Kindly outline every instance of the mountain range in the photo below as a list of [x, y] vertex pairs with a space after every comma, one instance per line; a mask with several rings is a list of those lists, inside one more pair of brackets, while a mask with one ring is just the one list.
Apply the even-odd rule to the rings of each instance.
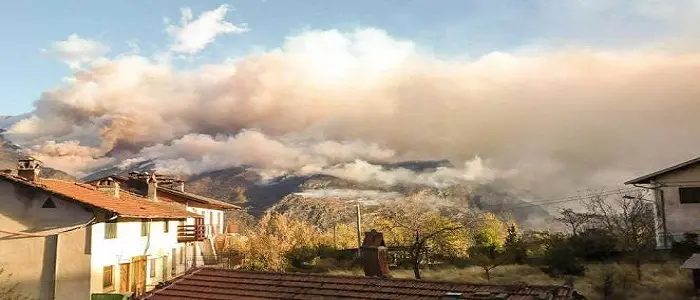
[[[251, 166], [239, 166], [199, 174], [185, 178], [187, 191], [245, 206], [254, 215], [259, 215], [274, 207], [279, 208], [281, 204], [302, 200], [342, 199], [348, 201], [363, 201], [387, 197], [395, 197], [418, 193], [443, 200], [454, 205], [472, 208], [499, 213], [510, 213], [517, 222], [527, 227], [532, 226], [551, 215], [546, 210], [538, 205], [530, 204], [524, 199], [536, 199], [536, 196], [519, 191], [503, 182], [496, 181], [478, 184], [465, 182], [442, 188], [438, 188], [425, 185], [404, 183], [391, 185], [375, 182], [360, 182], [324, 174], [286, 175], [273, 178], [265, 178]], [[119, 168], [117, 165], [97, 171], [82, 178], [77, 178], [65, 172], [48, 167], [42, 169], [41, 177], [73, 181], [74, 180], [87, 181], [111, 175], [126, 175], [130, 172], [153, 172], [156, 164], [150, 160], [132, 165], [126, 169]], [[387, 170], [406, 169], [415, 172], [427, 172], [442, 167], [451, 167], [450, 162], [446, 160], [428, 160], [424, 161], [408, 161], [392, 163], [373, 163]], [[23, 147], [0, 138], [0, 169], [14, 169]]]

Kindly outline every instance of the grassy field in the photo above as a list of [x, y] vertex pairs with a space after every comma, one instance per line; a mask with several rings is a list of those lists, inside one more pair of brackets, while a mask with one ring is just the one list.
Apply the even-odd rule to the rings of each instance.
[[[644, 264], [643, 269], [643, 279], [639, 282], [633, 266], [616, 264], [608, 265], [592, 264], [587, 266], [586, 276], [580, 277], [575, 277], [575, 287], [578, 292], [590, 299], [602, 299], [602, 287], [606, 272], [614, 274], [614, 299], [665, 299], [669, 300], [684, 299], [692, 299], [692, 283], [689, 271], [680, 269], [680, 264], [675, 263]], [[524, 282], [528, 284], [550, 284], [559, 285], [564, 284], [565, 278], [552, 278], [536, 267], [524, 265], [508, 265], [495, 268], [491, 273], [491, 283], [500, 284], [512, 284], [518, 282]], [[486, 283], [483, 271], [476, 267], [460, 268], [445, 267], [441, 268], [425, 269], [423, 273], [424, 278], [430, 280], [441, 280], [480, 283]], [[391, 270], [391, 276], [397, 278], [413, 278], [412, 270]], [[362, 276], [364, 272], [360, 269], [330, 271], [333, 274]]]

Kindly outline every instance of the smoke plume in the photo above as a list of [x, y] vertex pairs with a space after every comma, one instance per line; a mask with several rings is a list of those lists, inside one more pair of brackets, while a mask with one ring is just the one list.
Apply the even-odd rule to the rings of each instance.
[[[114, 163], [154, 159], [160, 169], [192, 174], [238, 165], [250, 165], [279, 172], [322, 172], [358, 179], [369, 178], [391, 182], [406, 180], [430, 183], [506, 176], [521, 188], [556, 196], [583, 188], [616, 185], [634, 175], [697, 155], [700, 148], [700, 84], [700, 53], [663, 51], [602, 51], [569, 49], [510, 53], [495, 52], [472, 59], [440, 58], [422, 53], [414, 42], [391, 37], [385, 31], [369, 28], [346, 33], [334, 30], [308, 31], [287, 39], [281, 48], [183, 71], [166, 62], [135, 55], [98, 60], [74, 74], [69, 82], [45, 92], [35, 104], [36, 111], [10, 126], [4, 136], [15, 142], [27, 146], [32, 154], [59, 168], [81, 175]], [[458, 166], [476, 157], [484, 158], [489, 164], [439, 171], [434, 174], [400, 173], [384, 174], [366, 161], [396, 161], [406, 159], [448, 159]]]

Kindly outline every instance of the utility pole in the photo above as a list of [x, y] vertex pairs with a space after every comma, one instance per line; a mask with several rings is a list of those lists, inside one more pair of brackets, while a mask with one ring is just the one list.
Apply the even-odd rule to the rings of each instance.
[[362, 243], [361, 236], [361, 215], [360, 204], [358, 200], [356, 203], [356, 209], [357, 233], [358, 251], [357, 253], [358, 259], [361, 255], [361, 247]]

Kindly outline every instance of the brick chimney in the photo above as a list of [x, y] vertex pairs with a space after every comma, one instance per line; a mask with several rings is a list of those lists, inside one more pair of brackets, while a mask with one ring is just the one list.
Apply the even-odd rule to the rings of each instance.
[[119, 198], [119, 189], [120, 191], [119, 183], [115, 181], [110, 177], [98, 181], [97, 186], [98, 191], [102, 192], [106, 194], [114, 197]]
[[374, 230], [365, 233], [364, 240], [361, 247], [361, 261], [366, 276], [375, 277], [389, 277], [389, 272], [386, 246], [383, 238], [383, 234]]
[[34, 182], [38, 181], [42, 165], [42, 162], [31, 157], [27, 157], [19, 160], [18, 163], [18, 176], [23, 178], [28, 181]]
[[158, 201], [157, 196], [158, 181], [155, 173], [152, 173], [146, 180], [147, 186], [148, 184], [147, 192], [147, 196], [150, 200], [154, 201]]

